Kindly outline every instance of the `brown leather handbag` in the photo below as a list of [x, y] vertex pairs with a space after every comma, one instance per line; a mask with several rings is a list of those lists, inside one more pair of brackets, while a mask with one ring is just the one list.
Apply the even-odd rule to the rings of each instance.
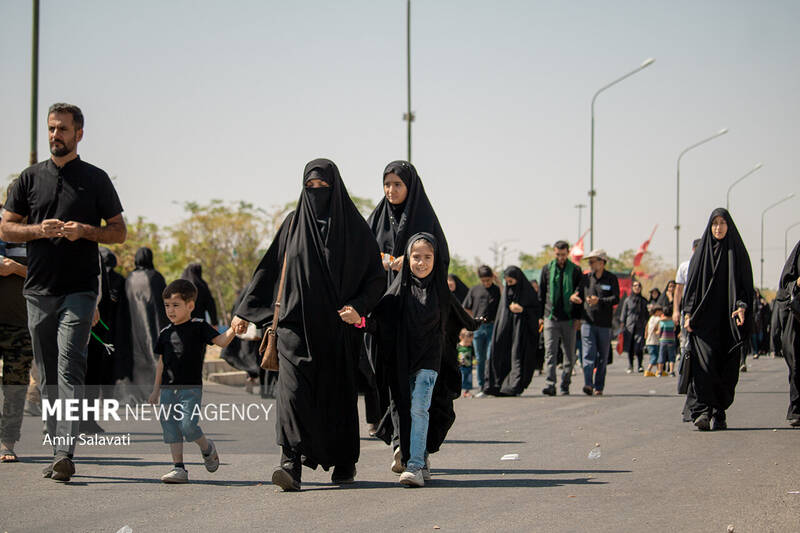
[[260, 346], [259, 352], [262, 356], [260, 367], [269, 371], [279, 371], [279, 362], [277, 346], [277, 330], [282, 297], [284, 289], [287, 260], [285, 252], [280, 278], [278, 292], [274, 305], [274, 314], [271, 327], [267, 329]]

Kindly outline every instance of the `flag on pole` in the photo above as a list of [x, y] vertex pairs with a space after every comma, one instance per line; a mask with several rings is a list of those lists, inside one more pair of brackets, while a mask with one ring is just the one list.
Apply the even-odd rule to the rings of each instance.
[[649, 238], [645, 242], [641, 244], [637, 251], [635, 255], [633, 264], [634, 268], [638, 267], [641, 263], [643, 256], [646, 252], [653, 237], [658, 225], [656, 225], [651, 233]]
[[587, 229], [584, 233], [575, 244], [572, 248], [570, 252], [570, 258], [575, 265], [579, 265], [581, 260], [584, 255], [584, 239], [589, 230]]

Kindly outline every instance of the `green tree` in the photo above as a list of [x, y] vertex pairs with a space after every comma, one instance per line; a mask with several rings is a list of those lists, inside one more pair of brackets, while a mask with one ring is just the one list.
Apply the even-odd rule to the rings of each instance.
[[534, 255], [528, 254], [521, 251], [518, 258], [519, 266], [522, 270], [537, 270], [542, 268], [551, 261], [554, 257], [551, 246], [547, 245], [543, 245], [541, 251]]
[[225, 322], [230, 320], [229, 311], [234, 301], [236, 293], [247, 285], [260, 259], [270, 226], [265, 212], [249, 203], [226, 204], [219, 200], [211, 200], [207, 205], [191, 202], [184, 205], [189, 217], [169, 229], [172, 244], [165, 258], [170, 271], [176, 272], [192, 262], [200, 262], [205, 275]]
[[157, 268], [161, 270], [160, 262], [163, 258], [164, 252], [162, 245], [162, 240], [159, 227], [155, 223], [147, 222], [144, 218], [140, 216], [134, 222], [126, 221], [127, 227], [127, 237], [125, 242], [121, 244], [107, 245], [116, 256], [118, 261], [118, 268], [121, 274], [127, 277], [135, 268], [134, 261], [136, 251], [142, 247], [149, 247], [153, 252], [154, 258], [154, 262]]
[[477, 269], [480, 263], [477, 257], [470, 266], [465, 259], [464, 259], [456, 254], [451, 254], [449, 269], [449, 273], [456, 275], [469, 287], [476, 285], [479, 281], [477, 274]]

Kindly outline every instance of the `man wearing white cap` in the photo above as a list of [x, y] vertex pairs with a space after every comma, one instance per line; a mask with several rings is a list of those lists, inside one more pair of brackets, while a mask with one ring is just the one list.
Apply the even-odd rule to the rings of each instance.
[[578, 290], [569, 300], [576, 304], [583, 304], [581, 333], [582, 339], [584, 380], [583, 392], [588, 395], [602, 395], [605, 382], [606, 368], [611, 342], [613, 307], [619, 303], [620, 295], [618, 280], [615, 275], [604, 269], [609, 259], [604, 249], [597, 249], [590, 252], [587, 257], [591, 271], [585, 275]]

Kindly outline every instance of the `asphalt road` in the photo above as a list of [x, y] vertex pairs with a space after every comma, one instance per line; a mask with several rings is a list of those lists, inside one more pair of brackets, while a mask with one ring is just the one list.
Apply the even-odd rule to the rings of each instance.
[[[585, 397], [575, 383], [571, 397], [542, 397], [543, 378], [538, 377], [523, 397], [457, 400], [458, 419], [441, 451], [432, 457], [434, 480], [423, 489], [403, 489], [389, 470], [391, 450], [363, 432], [357, 484], [343, 489], [330, 484], [330, 473], [304, 469], [301, 493], [280, 493], [267, 480], [278, 458], [273, 421], [247, 422], [205, 422], [203, 428], [218, 444], [223, 465], [214, 475], [205, 471], [195, 446], [187, 447], [190, 485], [164, 485], [158, 480], [172, 465], [157, 422], [103, 422], [113, 434], [132, 434], [130, 446], [79, 446], [76, 476], [67, 485], [41, 478], [40, 470], [49, 460], [41, 441], [41, 420], [26, 416], [18, 449], [21, 463], [0, 465], [0, 531], [118, 531], [126, 525], [133, 531], [468, 531], [725, 532], [730, 524], [739, 532], [800, 532], [800, 489], [800, 431], [790, 429], [784, 419], [788, 400], [787, 368], [783, 360], [760, 358], [741, 377], [735, 402], [728, 415], [729, 431], [700, 433], [680, 419], [683, 397], [675, 395], [675, 379], [626, 375], [622, 364], [611, 366], [604, 397]], [[209, 384], [204, 401], [243, 404], [262, 402], [240, 389]], [[602, 456], [593, 460], [587, 456], [597, 442]], [[518, 454], [518, 460], [500, 460], [506, 454]]]

